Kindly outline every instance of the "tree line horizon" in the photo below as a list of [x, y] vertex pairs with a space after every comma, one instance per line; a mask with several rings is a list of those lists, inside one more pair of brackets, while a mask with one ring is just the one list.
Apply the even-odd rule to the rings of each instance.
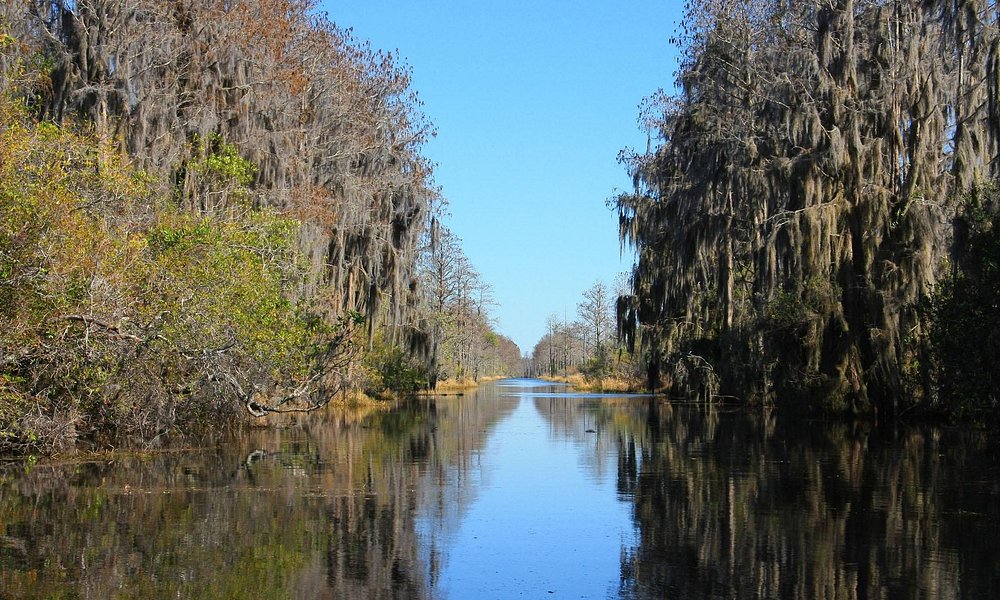
[[438, 383], [526, 373], [584, 377], [711, 402], [728, 399], [808, 414], [844, 413], [889, 419], [918, 414], [980, 419], [998, 414], [993, 358], [998, 352], [997, 168], [1000, 149], [1000, 9], [983, 0], [687, 1], [680, 32], [672, 41], [682, 52], [675, 93], [659, 92], [644, 102], [641, 117], [653, 142], [646, 153], [621, 153], [636, 189], [615, 198], [622, 243], [636, 250], [636, 266], [612, 291], [600, 280], [583, 293], [575, 322], [550, 317], [545, 335], [526, 353], [494, 329], [492, 293], [445, 224], [448, 207], [421, 147], [433, 132], [404, 66], [318, 13], [315, 0], [0, 0], [0, 208], [0, 450], [53, 452], [77, 441], [144, 443], [184, 431], [222, 429], [277, 413], [317, 410], [336, 398], [434, 389]]

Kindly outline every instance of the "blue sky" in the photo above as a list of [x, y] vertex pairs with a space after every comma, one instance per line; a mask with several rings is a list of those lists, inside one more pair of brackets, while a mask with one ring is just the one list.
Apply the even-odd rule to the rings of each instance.
[[606, 201], [632, 184], [616, 157], [623, 147], [646, 149], [646, 135], [637, 124], [639, 102], [659, 89], [671, 87], [678, 60], [669, 39], [682, 15], [682, 1], [538, 1], [468, 2], [437, 0], [372, 0], [356, 2], [325, 0], [321, 5], [333, 21], [379, 49], [396, 52], [413, 73], [412, 85], [424, 103], [423, 110], [437, 128], [437, 136], [425, 147], [425, 154], [436, 163], [435, 179], [450, 203], [447, 224], [463, 241], [464, 252], [494, 290], [496, 327], [528, 353], [544, 332], [549, 314], [574, 319], [582, 293], [599, 279], [611, 287], [617, 274], [631, 268], [631, 252], [620, 258], [616, 215], [606, 207]]

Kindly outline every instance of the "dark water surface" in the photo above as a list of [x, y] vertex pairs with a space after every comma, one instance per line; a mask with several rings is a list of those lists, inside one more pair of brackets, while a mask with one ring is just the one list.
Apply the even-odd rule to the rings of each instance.
[[879, 431], [843, 424], [783, 423], [769, 416], [673, 403], [654, 398], [574, 395], [536, 381], [513, 380], [487, 385], [467, 396], [416, 399], [389, 413], [315, 418], [283, 429], [255, 430], [214, 447], [0, 468], [0, 598], [1000, 598], [1000, 447], [987, 433], [925, 427]]

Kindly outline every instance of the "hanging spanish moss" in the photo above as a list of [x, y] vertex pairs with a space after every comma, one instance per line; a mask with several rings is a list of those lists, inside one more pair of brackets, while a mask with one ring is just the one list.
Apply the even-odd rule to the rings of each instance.
[[418, 241], [434, 191], [428, 164], [419, 151], [431, 131], [418, 110], [419, 103], [409, 86], [409, 74], [391, 55], [374, 51], [316, 13], [314, 0], [2, 0], [0, 18], [7, 22], [25, 55], [45, 56], [47, 75], [29, 99], [40, 118], [58, 122], [82, 115], [102, 138], [118, 142], [186, 208], [206, 215], [262, 206], [281, 210], [302, 221], [301, 243], [310, 263], [311, 279], [302, 295], [328, 305], [332, 312], [357, 311], [368, 315], [370, 325], [381, 315], [398, 324], [409, 304]]
[[935, 403], [922, 301], [933, 287], [946, 261], [956, 194], [996, 175], [1000, 116], [1000, 43], [997, 6], [987, 1], [842, 0], [723, 2], [695, 0], [688, 3], [677, 95], [652, 99], [645, 114], [659, 145], [648, 153], [626, 158], [637, 190], [618, 199], [622, 240], [637, 249], [632, 295], [619, 301], [622, 334], [645, 350], [651, 386], [672, 385], [679, 392], [736, 396], [812, 410], [854, 411], [891, 415]]

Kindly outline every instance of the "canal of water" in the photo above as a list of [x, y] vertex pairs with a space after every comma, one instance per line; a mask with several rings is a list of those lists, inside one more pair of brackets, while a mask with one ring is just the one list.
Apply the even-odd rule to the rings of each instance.
[[415, 398], [388, 412], [332, 413], [247, 432], [204, 448], [183, 448], [0, 466], [0, 598], [1000, 598], [1000, 445], [986, 432], [931, 427], [874, 429], [863, 424], [782, 421], [767, 413], [679, 403], [653, 397], [580, 394], [538, 380], [503, 380], [462, 396]]

